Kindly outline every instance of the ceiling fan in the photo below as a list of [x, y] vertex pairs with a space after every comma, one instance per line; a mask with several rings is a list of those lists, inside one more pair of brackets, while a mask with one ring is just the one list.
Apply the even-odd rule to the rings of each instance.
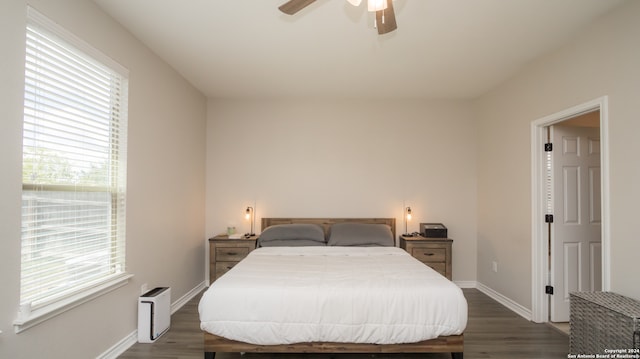
[[[375, 27], [377, 28], [379, 34], [385, 34], [393, 31], [397, 29], [397, 25], [392, 0], [367, 0], [368, 6], [368, 11], [376, 13]], [[293, 15], [317, 0], [290, 0], [280, 6], [279, 5], [279, 10], [288, 15]], [[362, 0], [346, 0], [354, 6], [359, 6]]]

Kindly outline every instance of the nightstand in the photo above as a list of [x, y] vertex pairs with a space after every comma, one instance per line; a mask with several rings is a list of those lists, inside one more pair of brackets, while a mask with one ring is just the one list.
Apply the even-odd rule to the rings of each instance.
[[400, 247], [404, 249], [415, 258], [432, 268], [450, 280], [452, 279], [452, 239], [444, 238], [427, 238], [419, 236], [408, 237], [400, 236]]
[[256, 246], [257, 236], [253, 236], [248, 238], [243, 237], [239, 239], [229, 239], [227, 235], [219, 235], [209, 239], [210, 249], [210, 266], [209, 270], [210, 274], [210, 283], [211, 283], [227, 272], [248, 255]]

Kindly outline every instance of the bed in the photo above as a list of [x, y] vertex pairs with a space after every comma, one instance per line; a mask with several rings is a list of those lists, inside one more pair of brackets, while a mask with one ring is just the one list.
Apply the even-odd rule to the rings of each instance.
[[[213, 359], [216, 352], [313, 353], [409, 353], [450, 352], [453, 358], [463, 358], [464, 339], [463, 334], [467, 320], [466, 300], [457, 286], [395, 246], [395, 219], [377, 218], [337, 219], [331, 218], [263, 218], [260, 246], [225, 275], [214, 282], [201, 299], [199, 310], [204, 337], [205, 358]], [[379, 236], [381, 230], [390, 232]]]

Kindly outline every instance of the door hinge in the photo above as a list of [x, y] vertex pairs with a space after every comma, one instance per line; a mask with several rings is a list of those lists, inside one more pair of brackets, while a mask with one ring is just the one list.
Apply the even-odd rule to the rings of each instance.
[[545, 152], [552, 152], [553, 150], [553, 144], [551, 143], [545, 143], [544, 148]]
[[548, 294], [553, 295], [554, 293], [554, 288], [555, 287], [549, 285], [545, 286], [545, 293]]
[[545, 217], [545, 223], [552, 223], [554, 222], [554, 218], [553, 214], [546, 214]]

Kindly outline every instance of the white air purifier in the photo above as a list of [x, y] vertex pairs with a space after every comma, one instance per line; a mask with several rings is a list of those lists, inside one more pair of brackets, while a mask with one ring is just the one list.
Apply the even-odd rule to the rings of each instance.
[[170, 295], [171, 291], [169, 287], [157, 287], [140, 296], [138, 300], [138, 343], [153, 343], [163, 334], [168, 331], [170, 324], [170, 308], [171, 304]]

